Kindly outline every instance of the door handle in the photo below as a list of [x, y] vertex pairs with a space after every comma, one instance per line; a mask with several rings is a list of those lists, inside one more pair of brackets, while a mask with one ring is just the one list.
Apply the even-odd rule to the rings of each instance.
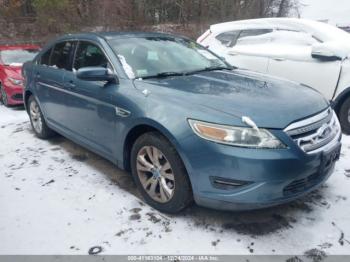
[[69, 89], [74, 89], [76, 86], [74, 82], [75, 81], [70, 80], [72, 81], [70, 81], [66, 83], [66, 87]]

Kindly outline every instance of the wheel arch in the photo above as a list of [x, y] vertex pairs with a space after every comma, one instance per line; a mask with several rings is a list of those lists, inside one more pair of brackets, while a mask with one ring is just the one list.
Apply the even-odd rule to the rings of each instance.
[[24, 94], [24, 105], [28, 113], [28, 102], [29, 98], [34, 94], [29, 90], [26, 90]]
[[341, 92], [333, 102], [333, 107], [337, 114], [339, 114], [341, 106], [348, 97], [350, 97], [350, 87], [347, 88]]
[[127, 133], [124, 140], [123, 151], [123, 168], [128, 171], [132, 170], [131, 169], [130, 156], [132, 147], [136, 140], [142, 135], [146, 133], [153, 132], [158, 132], [168, 140], [174, 147], [179, 155], [185, 166], [186, 166], [186, 160], [183, 155], [181, 151], [180, 147], [175, 138], [167, 128], [156, 122], [148, 120], [137, 124], [132, 127]]

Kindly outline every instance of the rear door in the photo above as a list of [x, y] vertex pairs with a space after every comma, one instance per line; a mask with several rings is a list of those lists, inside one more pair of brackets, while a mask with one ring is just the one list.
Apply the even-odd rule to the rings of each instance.
[[286, 30], [279, 30], [274, 33], [269, 54], [269, 60], [268, 73], [276, 76], [285, 78], [300, 83], [305, 84], [314, 88], [321, 92], [327, 99], [331, 99], [339, 78], [341, 67], [341, 61], [328, 61], [312, 58], [312, 45], [320, 42], [317, 39], [313, 38], [312, 35], [302, 32]]
[[270, 41], [270, 37], [269, 36], [273, 29], [252, 29], [250, 30], [245, 30], [241, 31], [236, 41], [232, 46], [227, 52], [226, 58], [229, 63], [239, 68], [244, 69], [265, 73], [267, 72], [268, 66], [268, 58], [265, 52], [266, 46]]
[[66, 116], [67, 110], [65, 87], [63, 83], [63, 79], [65, 72], [71, 70], [70, 66], [71, 62], [72, 53], [74, 49], [74, 41], [64, 41], [58, 43], [44, 53], [38, 61], [34, 75], [37, 89], [36, 93], [40, 102], [44, 114], [48, 121], [60, 128], [64, 127], [68, 124]]
[[[70, 132], [83, 143], [99, 152], [107, 157], [112, 155], [116, 146], [115, 142], [116, 130], [116, 106], [117, 102], [113, 99], [115, 93], [118, 86], [116, 83], [110, 83], [102, 81], [86, 81], [77, 78], [75, 72], [68, 72], [64, 76], [64, 84], [69, 90], [67, 100], [69, 111], [68, 115]], [[78, 44], [73, 65], [74, 71], [78, 70], [85, 67], [104, 67], [114, 71], [102, 48], [96, 43], [81, 40]]]

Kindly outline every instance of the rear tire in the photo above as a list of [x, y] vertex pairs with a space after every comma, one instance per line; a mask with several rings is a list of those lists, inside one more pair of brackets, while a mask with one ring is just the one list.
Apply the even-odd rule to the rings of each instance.
[[185, 167], [176, 150], [169, 141], [158, 132], [150, 132], [139, 137], [135, 142], [131, 151], [131, 165], [132, 175], [137, 186], [144, 199], [149, 205], [162, 212], [169, 213], [177, 213], [190, 205], [193, 200], [191, 185]]
[[342, 129], [343, 133], [350, 135], [350, 95], [343, 103], [340, 108], [339, 113], [339, 119]]
[[28, 101], [28, 112], [33, 130], [37, 137], [41, 138], [42, 139], [47, 139], [53, 137], [56, 133], [48, 127], [46, 123], [41, 110], [38, 103], [34, 97], [35, 96], [31, 96]]
[[7, 107], [9, 106], [8, 101], [7, 95], [5, 91], [2, 87], [0, 83], [1, 100], [1, 102], [5, 105], [3, 106]]

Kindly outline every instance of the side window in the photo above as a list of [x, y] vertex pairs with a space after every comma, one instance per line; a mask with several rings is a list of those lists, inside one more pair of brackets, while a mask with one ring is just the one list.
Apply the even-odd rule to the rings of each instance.
[[51, 48], [48, 50], [41, 56], [39, 64], [48, 66], [50, 61], [51, 51], [52, 53], [52, 48]]
[[74, 42], [68, 41], [67, 42], [63, 42], [56, 44], [51, 55], [50, 64], [50, 66], [56, 67], [60, 69], [71, 70], [71, 54], [73, 50], [74, 44]]
[[252, 30], [245, 30], [241, 32], [238, 38], [238, 40], [248, 37], [259, 36], [273, 32], [273, 30], [271, 29], [256, 29]]
[[319, 41], [310, 34], [303, 32], [287, 30], [278, 30], [273, 33], [273, 35], [272, 42], [276, 44], [288, 45], [299, 46], [310, 46], [316, 43], [320, 43]]
[[229, 31], [231, 32], [227, 32], [219, 34], [216, 38], [221, 44], [227, 47], [229, 47], [233, 45], [235, 43], [240, 31]]
[[88, 42], [79, 42], [78, 48], [75, 57], [74, 65], [74, 69], [77, 70], [84, 67], [105, 67], [105, 68], [109, 67], [109, 63], [108, 60], [101, 49], [96, 45], [92, 43]]

